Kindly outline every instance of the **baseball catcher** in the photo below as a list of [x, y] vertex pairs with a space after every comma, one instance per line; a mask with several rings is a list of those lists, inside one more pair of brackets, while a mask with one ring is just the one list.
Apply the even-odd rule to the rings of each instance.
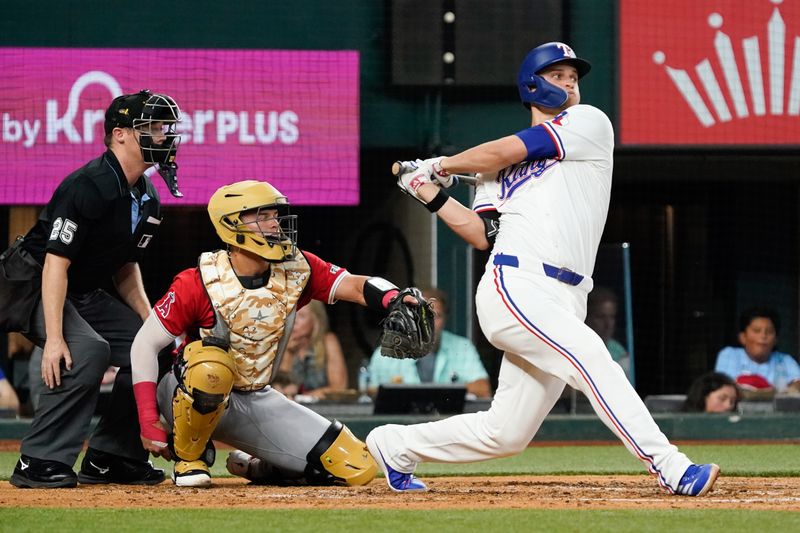
[[[341, 299], [384, 312], [398, 312], [425, 300], [414, 290], [402, 291], [383, 278], [355, 275], [297, 248], [296, 215], [290, 214], [288, 200], [267, 182], [249, 180], [222, 187], [210, 199], [208, 210], [214, 229], [229, 249], [202, 253], [196, 267], [178, 273], [166, 294], [157, 303], [134, 340], [131, 352], [134, 387], [144, 449], [176, 460], [172, 477], [176, 486], [203, 487], [211, 485], [209, 466], [214, 462], [213, 438], [240, 449], [228, 464], [229, 471], [253, 478], [260, 472], [275, 482], [362, 485], [370, 482], [377, 473], [377, 465], [363, 443], [338, 421], [329, 421], [270, 387], [291, 331], [296, 311], [314, 299], [331, 304]], [[186, 336], [173, 369], [157, 384], [157, 352], [182, 336]], [[425, 320], [409, 321], [404, 332], [415, 333], [410, 324], [425, 324], [416, 338], [419, 349], [431, 339], [430, 309], [420, 304]], [[239, 455], [248, 459], [238, 471], [231, 468]], [[259, 469], [249, 468], [250, 459], [258, 459]], [[166, 427], [159, 421], [160, 414], [167, 421]], [[411, 342], [407, 353], [416, 353]], [[408, 350], [403, 344], [397, 352]]]

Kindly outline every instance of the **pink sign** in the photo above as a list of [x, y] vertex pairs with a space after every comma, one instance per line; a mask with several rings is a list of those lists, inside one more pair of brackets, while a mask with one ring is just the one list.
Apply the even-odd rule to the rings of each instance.
[[174, 200], [157, 174], [152, 177], [164, 203], [179, 205], [204, 205], [219, 186], [244, 179], [268, 180], [296, 205], [357, 205], [359, 198], [359, 57], [356, 51], [310, 51], [0, 48], [0, 64], [3, 68], [0, 86], [0, 159], [3, 163], [3, 176], [0, 180], [0, 204], [42, 204], [48, 201], [59, 182], [76, 169], [103, 153], [103, 113], [115, 96], [146, 89], [171, 95], [180, 106], [184, 118], [179, 128], [182, 138], [177, 155], [179, 186], [186, 197]]

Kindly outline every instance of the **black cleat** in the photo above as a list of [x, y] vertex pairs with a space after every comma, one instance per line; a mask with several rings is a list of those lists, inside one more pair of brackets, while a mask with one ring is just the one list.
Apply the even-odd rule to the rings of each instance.
[[140, 461], [112, 454], [89, 448], [84, 457], [77, 479], [82, 484], [106, 484], [153, 485], [161, 483], [165, 478], [164, 470], [153, 467], [152, 463], [148, 461]]
[[33, 458], [25, 455], [21, 455], [10, 479], [10, 483], [19, 488], [71, 488], [77, 486], [77, 477], [70, 466], [60, 462]]

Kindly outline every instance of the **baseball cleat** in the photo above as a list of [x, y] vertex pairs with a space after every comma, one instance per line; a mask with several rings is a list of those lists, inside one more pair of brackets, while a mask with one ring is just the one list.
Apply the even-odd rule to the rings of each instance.
[[419, 492], [427, 490], [427, 486], [412, 473], [405, 473], [397, 471], [387, 464], [374, 436], [374, 430], [367, 436], [366, 443], [371, 454], [382, 470], [390, 489], [396, 492]]
[[211, 486], [211, 478], [209, 468], [205, 462], [200, 459], [193, 461], [184, 461], [180, 460], [175, 463], [172, 475], [172, 480], [176, 486], [185, 487], [205, 488]]
[[12, 485], [19, 488], [71, 488], [77, 486], [77, 478], [73, 470], [66, 464], [58, 462], [33, 458], [25, 455], [21, 455], [9, 480]]
[[161, 483], [165, 478], [164, 470], [158, 468], [154, 468], [151, 462], [132, 459], [89, 448], [86, 452], [77, 479], [82, 484], [111, 484], [144, 485], [153, 485]]
[[680, 495], [691, 496], [703, 496], [711, 490], [720, 472], [719, 467], [715, 464], [710, 464], [694, 465], [689, 466], [680, 481], [676, 493]]

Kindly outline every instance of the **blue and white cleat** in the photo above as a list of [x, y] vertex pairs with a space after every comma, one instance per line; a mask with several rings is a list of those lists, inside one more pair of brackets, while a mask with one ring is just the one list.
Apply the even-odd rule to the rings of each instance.
[[384, 473], [387, 483], [391, 490], [398, 492], [418, 492], [427, 491], [427, 486], [412, 473], [405, 473], [397, 471], [387, 464], [374, 436], [374, 430], [366, 437], [366, 443], [370, 452]]
[[715, 464], [710, 464], [694, 465], [689, 466], [680, 481], [676, 493], [680, 495], [691, 496], [703, 496], [711, 490], [720, 472], [719, 466]]

